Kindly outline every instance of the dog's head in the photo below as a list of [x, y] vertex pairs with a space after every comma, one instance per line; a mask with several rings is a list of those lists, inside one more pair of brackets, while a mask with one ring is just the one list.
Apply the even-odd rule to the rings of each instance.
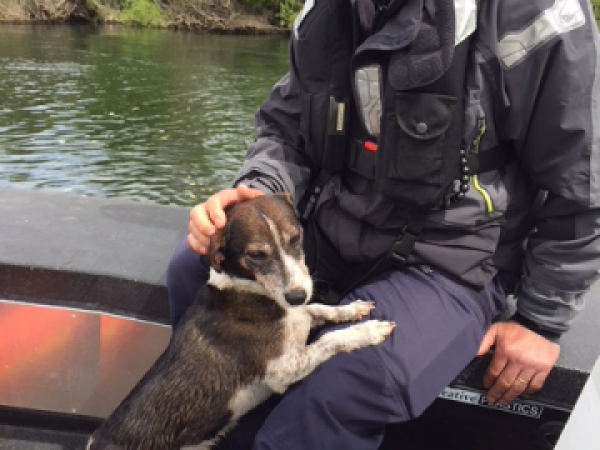
[[303, 231], [288, 193], [262, 196], [238, 204], [227, 211], [227, 225], [212, 236], [209, 251], [211, 263], [211, 284], [221, 288], [229, 286], [236, 288], [245, 287], [250, 290], [258, 291], [274, 299], [283, 306], [304, 304], [311, 298], [313, 284], [304, 260], [303, 243]]

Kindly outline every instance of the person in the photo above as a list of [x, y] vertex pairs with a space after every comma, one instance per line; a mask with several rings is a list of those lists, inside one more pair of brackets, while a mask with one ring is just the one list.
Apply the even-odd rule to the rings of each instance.
[[[256, 136], [230, 188], [218, 192], [190, 211], [189, 234], [176, 251], [167, 270], [172, 323], [174, 327], [207, 277], [206, 251], [211, 235], [225, 224], [224, 209], [255, 196], [284, 191], [292, 194], [305, 225], [305, 247], [318, 293], [313, 300], [346, 303], [358, 298], [375, 302], [373, 317], [393, 320], [398, 324], [390, 339], [380, 345], [333, 358], [286, 393], [249, 413], [219, 448], [309, 450], [375, 450], [381, 445], [386, 425], [416, 419], [473, 358], [495, 348], [483, 381], [490, 404], [505, 404], [541, 388], [560, 354], [560, 339], [584, 309], [584, 295], [597, 278], [600, 264], [600, 42], [589, 0], [456, 0], [450, 3], [433, 0], [307, 0], [291, 35], [289, 72], [275, 86], [256, 114]], [[508, 293], [516, 298], [516, 313], [506, 321], [493, 321], [505, 308]]]

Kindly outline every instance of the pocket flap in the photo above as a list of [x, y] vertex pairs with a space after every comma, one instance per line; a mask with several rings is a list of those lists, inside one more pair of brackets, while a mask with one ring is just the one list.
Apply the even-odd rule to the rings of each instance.
[[457, 99], [453, 96], [433, 93], [403, 92], [397, 92], [395, 101], [396, 113], [396, 118], [398, 125], [403, 131], [414, 139], [423, 140], [429, 140], [440, 136], [447, 131], [453, 120], [457, 103]]

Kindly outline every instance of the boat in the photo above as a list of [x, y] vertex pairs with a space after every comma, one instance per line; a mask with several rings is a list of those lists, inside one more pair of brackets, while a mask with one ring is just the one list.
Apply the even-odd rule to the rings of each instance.
[[[0, 191], [0, 449], [33, 450], [62, 449], [68, 450], [83, 449], [88, 436], [117, 405], [164, 349], [170, 337], [169, 316], [165, 279], [167, 265], [175, 247], [187, 232], [189, 208], [115, 199], [87, 198], [69, 194], [7, 188]], [[434, 449], [553, 449], [580, 397], [600, 352], [600, 287], [599, 283], [589, 292], [585, 313], [561, 342], [561, 356], [540, 393], [523, 397], [503, 408], [486, 404], [481, 380], [490, 356], [474, 359], [418, 420], [389, 427], [381, 450]]]

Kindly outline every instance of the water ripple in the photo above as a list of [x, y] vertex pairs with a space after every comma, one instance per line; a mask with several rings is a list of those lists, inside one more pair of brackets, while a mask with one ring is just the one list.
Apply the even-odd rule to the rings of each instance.
[[[26, 32], [12, 33], [10, 27], [0, 30], [0, 95], [4, 99], [0, 108], [0, 187], [6, 183], [32, 189], [56, 190], [97, 197], [125, 197], [138, 200], [187, 205], [200, 201], [215, 190], [227, 186], [237, 169], [251, 139], [254, 113], [272, 85], [286, 70], [287, 44], [277, 39], [188, 36], [161, 30], [138, 32], [125, 31], [106, 34], [95, 30], [66, 38], [59, 32], [53, 32], [43, 39], [31, 39]], [[265, 46], [273, 49], [265, 56]]]

